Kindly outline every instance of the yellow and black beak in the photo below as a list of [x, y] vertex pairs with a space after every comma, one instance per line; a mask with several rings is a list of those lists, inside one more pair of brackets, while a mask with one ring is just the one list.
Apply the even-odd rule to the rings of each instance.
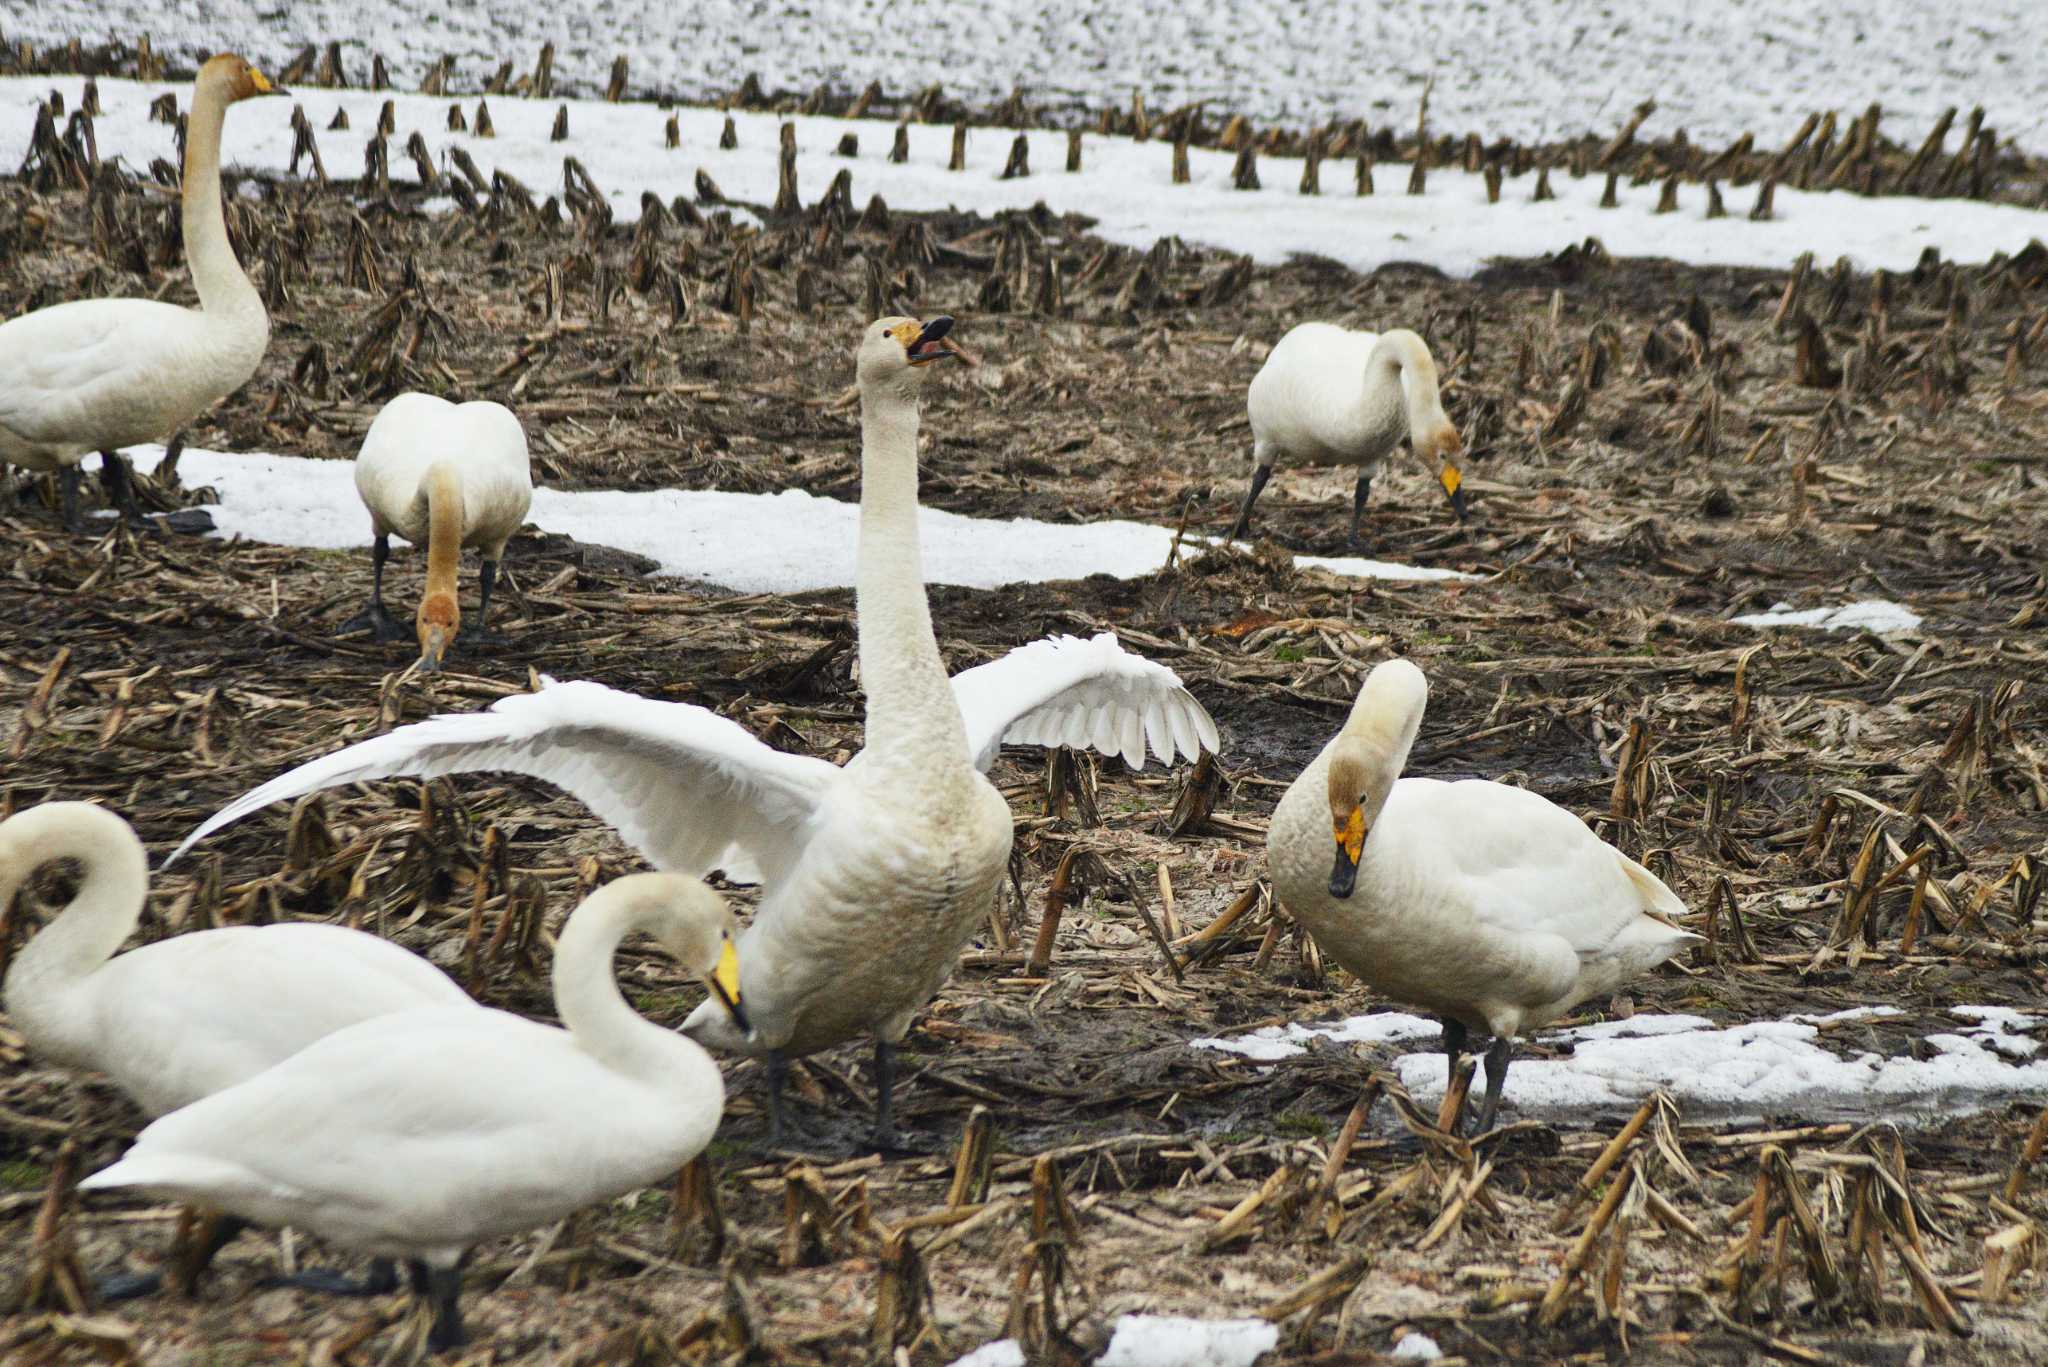
[[1354, 890], [1358, 865], [1365, 836], [1365, 825], [1362, 808], [1354, 806], [1347, 819], [1333, 828], [1336, 850], [1329, 886], [1330, 896], [1339, 899], [1349, 898]]
[[742, 1032], [748, 1034], [752, 1033], [750, 1024], [742, 1007], [737, 954], [730, 936], [726, 936], [723, 941], [720, 959], [709, 980], [709, 986]]
[[290, 93], [283, 88], [275, 85], [258, 69], [252, 65], [248, 69], [249, 80], [259, 95], [285, 95]]
[[907, 346], [908, 360], [911, 365], [924, 365], [958, 354], [956, 347], [944, 340], [954, 324], [953, 317], [942, 315], [923, 323], [918, 338]]
[[1467, 520], [1467, 510], [1461, 472], [1455, 464], [1446, 463], [1440, 476], [1440, 481], [1446, 493], [1458, 521], [1462, 524]]

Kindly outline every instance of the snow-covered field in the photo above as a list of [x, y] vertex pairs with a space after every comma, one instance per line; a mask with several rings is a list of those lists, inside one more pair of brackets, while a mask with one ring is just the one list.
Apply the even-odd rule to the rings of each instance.
[[[1510, 1118], [1580, 1118], [1602, 1110], [1631, 1108], [1656, 1089], [1666, 1090], [1688, 1113], [1727, 1116], [1771, 1114], [1924, 1120], [1969, 1111], [2003, 1099], [2048, 1099], [2048, 1062], [2036, 1059], [2041, 1044], [2028, 1033], [2042, 1022], [2034, 1015], [2006, 1008], [1961, 1006], [1949, 1010], [1957, 1029], [1923, 1037], [1935, 1054], [1925, 1059], [1828, 1048], [1821, 1040], [1830, 1027], [1852, 1033], [1855, 1021], [1899, 1014], [1894, 1007], [1859, 1008], [1826, 1016], [1805, 1015], [1722, 1028], [1699, 1016], [1651, 1014], [1539, 1035], [1539, 1039], [1573, 1044], [1570, 1058], [1522, 1058], [1511, 1066], [1502, 1096]], [[1231, 1037], [1194, 1040], [1194, 1047], [1223, 1050], [1266, 1063], [1302, 1053], [1314, 1036], [1339, 1042], [1397, 1044], [1441, 1035], [1437, 1021], [1388, 1011], [1325, 1025], [1289, 1024]], [[1411, 1052], [1394, 1061], [1402, 1083], [1420, 1102], [1433, 1103], [1444, 1095], [1446, 1066], [1442, 1052]]]
[[[840, 168], [850, 169], [856, 205], [879, 193], [893, 209], [995, 211], [1044, 204], [1095, 218], [1097, 235], [1140, 249], [1167, 235], [1277, 263], [1297, 254], [1318, 254], [1364, 272], [1390, 261], [1420, 262], [1467, 275], [1492, 258], [1544, 255], [1596, 235], [1617, 256], [1669, 257], [1698, 264], [1785, 268], [1807, 250], [1826, 263], [1845, 254], [1863, 268], [1910, 268], [1929, 244], [1953, 260], [1980, 261], [2048, 233], [2048, 216], [2002, 204], [1777, 190], [1773, 220], [1753, 223], [1746, 214], [1756, 190], [1728, 190], [1729, 216], [1708, 220], [1703, 188], [1682, 189], [1678, 212], [1657, 215], [1658, 186], [1623, 187], [1619, 208], [1598, 208], [1605, 178], [1553, 174], [1554, 201], [1532, 202], [1533, 175], [1508, 182], [1499, 205], [1488, 206], [1482, 177], [1443, 168], [1430, 173], [1423, 196], [1405, 194], [1406, 169], [1386, 166], [1370, 199], [1353, 196], [1349, 163], [1326, 163], [1321, 196], [1297, 194], [1300, 162], [1268, 158], [1259, 191], [1233, 189], [1231, 154], [1191, 149], [1192, 184], [1173, 186], [1168, 145], [1087, 135], [1081, 173], [1065, 172], [1065, 134], [1031, 134], [1031, 176], [1002, 180], [1012, 135], [983, 129], [969, 136], [966, 170], [949, 173], [950, 127], [912, 126], [908, 162], [890, 163], [888, 125], [821, 118], [797, 118], [798, 180], [806, 203], [819, 199]], [[293, 94], [312, 118], [325, 166], [333, 176], [357, 176], [382, 103], [393, 98], [398, 132], [389, 142], [394, 175], [403, 180], [415, 174], [400, 150], [416, 129], [445, 169], [447, 148], [464, 147], [486, 175], [501, 167], [541, 194], [562, 185], [564, 157], [577, 156], [623, 222], [637, 217], [642, 192], [693, 196], [700, 167], [729, 198], [765, 205], [776, 198], [778, 116], [739, 114], [737, 149], [717, 147], [723, 116], [706, 108], [681, 111], [681, 148], [664, 147], [665, 113], [652, 105], [569, 101], [569, 138], [549, 139], [560, 101], [492, 99], [493, 139], [446, 132], [448, 99], [306, 88]], [[102, 116], [94, 122], [98, 151], [139, 168], [175, 153], [171, 129], [147, 120], [148, 103], [166, 89], [187, 101], [189, 86], [101, 81]], [[290, 163], [289, 104], [275, 100], [246, 103], [229, 117], [223, 152], [229, 165], [282, 172]], [[55, 87], [74, 108], [81, 79], [0, 79], [0, 166], [18, 165], [26, 153], [35, 104]], [[849, 160], [834, 152], [845, 132], [859, 134], [859, 155]], [[325, 131], [337, 108], [349, 113], [349, 131]]]
[[[529, 520], [545, 531], [648, 556], [659, 563], [659, 572], [743, 592], [791, 593], [853, 585], [859, 505], [790, 490], [770, 495], [678, 490], [573, 492], [536, 489]], [[986, 589], [1016, 583], [1076, 579], [1100, 572], [1126, 579], [1155, 573], [1166, 564], [1175, 536], [1166, 528], [1124, 521], [1068, 525], [1025, 519], [978, 519], [927, 507], [920, 510], [921, 549], [927, 582]], [[177, 467], [180, 481], [189, 487], [212, 486], [221, 502], [209, 508], [218, 535], [313, 549], [368, 547], [371, 531], [353, 483], [353, 463], [260, 453], [237, 454], [186, 448]], [[1469, 580], [1470, 574], [1348, 557], [1297, 557], [1297, 564], [1355, 577], [1400, 580]], [[154, 472], [164, 448], [151, 444], [125, 452], [139, 471]], [[1183, 557], [1200, 553], [1201, 544], [1183, 544]]]
[[445, 53], [473, 88], [505, 58], [529, 70], [543, 41], [555, 41], [562, 88], [587, 93], [603, 88], [615, 55], [629, 55], [632, 90], [698, 99], [729, 92], [750, 71], [772, 89], [856, 89], [875, 79], [894, 94], [937, 84], [982, 104], [1020, 88], [1048, 107], [1123, 105], [1141, 88], [1154, 110], [1197, 99], [1263, 119], [1301, 121], [1340, 115], [1411, 126], [1426, 82], [1435, 127], [1525, 138], [1609, 131], [1643, 98], [1661, 105], [1648, 131], [1724, 142], [1749, 129], [1764, 143], [1781, 143], [1811, 108], [1857, 113], [1880, 101], [1892, 137], [1917, 140], [1944, 106], [1983, 104], [1991, 124], [2025, 146], [2041, 147], [2048, 99], [2048, 47], [2040, 43], [2038, 0], [1835, 0], [1823, 5], [1804, 0], [1539, 0], [1305, 0], [1284, 6], [1252, 0], [1141, 0], [1111, 5], [1072, 0], [704, 0], [676, 6], [561, 0], [546, 5], [305, 0], [291, 6], [235, 0], [173, 5], [164, 0], [38, 0], [0, 17], [0, 34], [41, 44], [151, 35], [159, 48], [179, 54], [233, 48], [276, 64], [306, 44], [338, 40], [357, 73], [379, 52], [408, 87]]

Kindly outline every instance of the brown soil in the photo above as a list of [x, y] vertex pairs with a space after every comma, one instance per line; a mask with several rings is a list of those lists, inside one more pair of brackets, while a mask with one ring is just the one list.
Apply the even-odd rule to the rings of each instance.
[[[1287, 1358], [1367, 1362], [1416, 1327], [1467, 1361], [2038, 1361], [2046, 1351], [2039, 1275], [2022, 1269], [2005, 1304], [1981, 1303], [1986, 1237], [2042, 1218], [2038, 1187], [2008, 1183], [2033, 1105], [1896, 1129], [1887, 1117], [1655, 1115], [1580, 1205], [1570, 1197], [1627, 1116], [1516, 1123], [1476, 1146], [1448, 1139], [1388, 1084], [1319, 1210], [1311, 1210], [1331, 1145], [1388, 1051], [1329, 1047], [1267, 1068], [1185, 1046], [1194, 1036], [1379, 1007], [1259, 899], [1197, 964], [1164, 961], [1144, 917], [1180, 941], [1255, 887], [1269, 808], [1380, 658], [1415, 658], [1434, 691], [1412, 772], [1510, 778], [1567, 805], [1672, 881], [1711, 943], [1595, 1013], [1686, 1010], [1729, 1022], [1882, 1002], [1906, 1014], [1831, 1034], [1842, 1050], [1910, 1051], [1960, 1003], [2037, 1004], [2048, 776], [2041, 690], [2048, 464], [2040, 359], [2048, 301], [2040, 255], [1890, 278], [1786, 274], [1607, 260], [1597, 247], [1453, 282], [1414, 268], [1359, 277], [1315, 260], [1267, 270], [1166, 242], [1147, 256], [1101, 245], [1074, 220], [805, 217], [751, 237], [714, 223], [630, 230], [522, 207], [512, 187], [438, 218], [413, 198], [273, 183], [234, 226], [274, 302], [273, 348], [257, 377], [188, 437], [197, 445], [347, 458], [380, 402], [404, 387], [507, 401], [527, 419], [540, 477], [557, 487], [710, 487], [858, 495], [848, 353], [869, 301], [962, 319], [956, 336], [982, 358], [930, 385], [926, 501], [974, 515], [1143, 519], [1227, 531], [1248, 467], [1243, 392], [1271, 340], [1301, 318], [1413, 325], [1431, 340], [1471, 451], [1472, 524], [1457, 528], [1422, 471], [1402, 465], [1373, 493], [1369, 552], [1484, 575], [1463, 587], [1361, 583], [1298, 570], [1271, 549], [1341, 551], [1350, 473], [1282, 471], [1258, 508], [1259, 551], [1219, 553], [1140, 579], [931, 594], [944, 655], [961, 668], [1051, 631], [1105, 630], [1180, 671], [1224, 732], [1213, 803], [1177, 835], [1163, 830], [1186, 779], [1082, 764], [1077, 799], [1048, 814], [1045, 757], [1017, 750], [996, 771], [1019, 816], [1015, 894], [912, 1034], [901, 1100], [909, 1151], [877, 1155], [862, 1143], [869, 1061], [850, 1047], [797, 1069], [811, 1137], [798, 1156], [764, 1148], [758, 1069], [740, 1062], [713, 1163], [722, 1234], [676, 1225], [659, 1191], [476, 1253], [466, 1299], [479, 1362], [866, 1361], [934, 1362], [1009, 1333], [1052, 1360], [1089, 1356], [1124, 1311], [1274, 1317]], [[479, 707], [547, 672], [716, 707], [780, 746], [840, 758], [859, 744], [850, 593], [744, 597], [640, 576], [630, 557], [529, 530], [512, 547], [502, 626], [516, 643], [429, 683], [403, 676], [408, 652], [330, 636], [368, 590], [367, 556], [56, 528], [45, 487], [22, 480], [20, 509], [0, 498], [0, 813], [56, 798], [101, 798], [162, 854], [206, 813], [287, 765], [431, 711]], [[346, 792], [246, 821], [156, 882], [145, 934], [297, 915], [370, 926], [446, 964], [488, 1003], [545, 1015], [548, 926], [635, 856], [577, 803], [535, 784], [479, 777]], [[194, 1297], [71, 1315], [59, 1297], [0, 1322], [7, 1361], [385, 1362], [407, 1352], [401, 1302], [341, 1303], [256, 1285], [282, 1257], [277, 1240], [243, 1239]], [[0, 316], [88, 293], [187, 294], [165, 200], [111, 177], [95, 193], [0, 185]], [[0, 1282], [19, 1286], [63, 1249], [37, 1216], [62, 1141], [87, 1171], [115, 1156], [139, 1119], [116, 1094], [38, 1066], [0, 1026]], [[1725, 623], [1736, 610], [1902, 600], [1928, 618], [1905, 637], [1754, 632]], [[149, 1262], [172, 1233], [171, 1212], [97, 1201], [69, 1221], [85, 1266]], [[1024, 971], [1053, 870], [1075, 848], [1082, 885], [1045, 974]], [[627, 952], [621, 974], [650, 1016], [680, 1020], [691, 992], [658, 955]], [[993, 1124], [990, 1178], [946, 1211], [956, 1148], [977, 1106]], [[400, 551], [388, 587], [399, 605], [418, 592], [418, 557]], [[157, 503], [204, 502], [203, 491], [155, 486]]]

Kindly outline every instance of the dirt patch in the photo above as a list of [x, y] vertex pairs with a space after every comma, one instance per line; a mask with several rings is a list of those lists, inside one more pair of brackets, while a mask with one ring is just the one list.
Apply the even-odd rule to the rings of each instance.
[[[920, 1364], [1017, 1332], [1050, 1360], [1086, 1355], [1123, 1311], [1273, 1315], [1288, 1356], [1363, 1362], [1415, 1326], [1467, 1361], [1621, 1355], [1656, 1361], [2039, 1361], [2040, 1281], [2021, 1274], [2015, 1304], [1981, 1304], [1986, 1237], [2040, 1218], [2035, 1187], [2006, 1182], [2034, 1111], [2014, 1106], [1911, 1130], [1790, 1115], [1740, 1127], [1659, 1111], [1575, 1201], [1624, 1117], [1513, 1126], [1476, 1148], [1446, 1140], [1389, 1084], [1326, 1194], [1322, 1169], [1388, 1049], [1327, 1047], [1266, 1067], [1185, 1046], [1194, 1037], [1375, 1005], [1259, 900], [1197, 965], [1163, 962], [1134, 899], [1183, 945], [1255, 884], [1270, 805], [1339, 722], [1365, 668], [1398, 652], [1427, 670], [1434, 693], [1412, 772], [1511, 778], [1573, 809], [1669, 879], [1699, 915], [1709, 946], [1595, 1012], [1690, 1011], [1723, 1023], [1884, 1003], [1905, 1014], [1832, 1043], [1892, 1053], [1953, 1024], [1944, 1007], [2042, 1000], [2038, 902], [2048, 830], [2040, 676], [2048, 498], [2041, 264], [2024, 258], [1889, 277], [1704, 270], [1577, 252], [1456, 282], [1409, 269], [1360, 278], [1314, 261], [1266, 270], [1171, 243], [1130, 253], [1048, 214], [981, 220], [816, 210], [754, 235], [682, 206], [623, 230], [597, 206], [487, 186], [471, 211], [425, 213], [416, 195], [245, 183], [232, 224], [274, 307], [273, 348], [255, 379], [189, 435], [196, 444], [347, 459], [381, 401], [404, 387], [508, 402], [528, 421], [539, 477], [563, 488], [687, 487], [858, 494], [848, 349], [869, 304], [955, 316], [983, 363], [931, 385], [924, 499], [971, 515], [1146, 519], [1220, 535], [1233, 519], [1250, 461], [1242, 394], [1270, 342], [1301, 318], [1415, 326], [1432, 342], [1472, 453], [1473, 523], [1456, 528], [1423, 472], [1397, 464], [1367, 515], [1369, 553], [1482, 575], [1457, 586], [1364, 583], [1296, 569], [1273, 550], [1342, 551], [1350, 474], [1281, 471], [1258, 508], [1259, 551], [1223, 551], [1146, 577], [932, 594], [943, 653], [958, 669], [1048, 632], [1107, 630], [1181, 672], [1224, 731], [1212, 816], [1177, 836], [1161, 830], [1184, 779], [1083, 764], [1100, 825], [1048, 813], [1043, 756], [1015, 751], [996, 770], [1019, 816], [1016, 895], [909, 1038], [901, 1154], [866, 1150], [867, 1058], [850, 1047], [800, 1066], [806, 1161], [764, 1150], [757, 1069], [740, 1063], [714, 1161], [723, 1237], [675, 1224], [661, 1192], [586, 1214], [562, 1232], [480, 1249], [469, 1282], [477, 1361], [863, 1360], [900, 1342]], [[629, 557], [529, 530], [500, 580], [510, 647], [427, 684], [402, 676], [406, 652], [330, 635], [368, 592], [367, 555], [55, 529], [42, 485], [15, 480], [25, 505], [0, 504], [0, 804], [97, 797], [130, 818], [159, 855], [220, 804], [289, 764], [430, 712], [481, 706], [547, 672], [713, 706], [782, 747], [838, 758], [860, 743], [850, 593], [736, 598], [643, 575]], [[578, 804], [535, 784], [479, 778], [347, 792], [243, 822], [155, 884], [145, 934], [296, 915], [363, 924], [437, 959], [491, 1004], [546, 1015], [544, 926], [636, 859]], [[194, 1300], [110, 1312], [116, 1326], [24, 1314], [0, 1327], [10, 1360], [380, 1360], [400, 1350], [399, 1304], [347, 1305], [256, 1287], [281, 1254], [247, 1238]], [[167, 202], [112, 175], [90, 194], [0, 183], [0, 314], [91, 293], [187, 295]], [[39, 1190], [66, 1135], [89, 1170], [117, 1154], [139, 1118], [110, 1092], [39, 1067], [0, 1033], [0, 1216], [10, 1223], [0, 1278], [27, 1273]], [[1759, 633], [1726, 622], [1738, 610], [1899, 599], [1927, 618], [1915, 635]], [[154, 1256], [169, 1214], [96, 1204], [74, 1223], [89, 1266]], [[1051, 871], [1079, 843], [1101, 862], [1042, 976], [1023, 971]], [[629, 950], [621, 974], [643, 1011], [680, 1021], [691, 995], [662, 960]], [[990, 1175], [947, 1210], [956, 1146], [978, 1106], [992, 1123]], [[419, 592], [419, 557], [400, 551], [388, 587], [398, 605]]]

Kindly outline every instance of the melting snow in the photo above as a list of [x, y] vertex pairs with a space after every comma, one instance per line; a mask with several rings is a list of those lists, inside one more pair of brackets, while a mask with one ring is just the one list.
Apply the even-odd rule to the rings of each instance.
[[1866, 600], [1838, 607], [1795, 610], [1782, 601], [1766, 612], [1731, 618], [1733, 624], [1760, 628], [1784, 626], [1804, 627], [1825, 630], [1862, 630], [1880, 634], [1889, 634], [1917, 630], [1925, 619], [1902, 605], [1883, 600]]
[[988, 1343], [955, 1360], [950, 1367], [1025, 1367], [1026, 1357], [1018, 1340], [1006, 1338]]
[[[572, 492], [538, 488], [528, 519], [544, 530], [649, 556], [664, 574], [720, 585], [739, 592], [793, 593], [854, 583], [859, 505], [793, 491], [765, 495], [681, 490]], [[1169, 529], [1124, 520], [1064, 526], [1030, 519], [986, 520], [928, 508], [920, 510], [921, 549], [927, 582], [978, 588], [1079, 578], [1100, 572], [1127, 579], [1152, 574], [1165, 565], [1175, 534]], [[354, 489], [352, 462], [257, 453], [237, 454], [186, 448], [177, 467], [181, 483], [213, 486], [221, 501], [210, 509], [218, 535], [317, 549], [368, 547], [370, 523]], [[1297, 557], [1297, 562], [1356, 577], [1407, 580], [1473, 579], [1457, 571], [1342, 558]], [[164, 448], [151, 444], [126, 451], [139, 470], [154, 471]], [[1200, 543], [1183, 542], [1183, 555], [1200, 554]]]
[[[1805, 250], [1826, 261], [1845, 255], [1863, 268], [1907, 269], [1932, 245], [1948, 257], [1973, 261], [2020, 248], [2041, 231], [2039, 214], [2018, 207], [1971, 201], [1777, 190], [1773, 220], [1752, 223], [1741, 201], [1725, 217], [1706, 220], [1704, 190], [1684, 186], [1678, 213], [1656, 214], [1660, 185], [1622, 186], [1620, 208], [1598, 208], [1605, 177], [1552, 173], [1553, 201], [1532, 202], [1533, 175], [1510, 180], [1498, 205], [1488, 206], [1483, 176], [1449, 168], [1431, 170], [1423, 196], [1406, 195], [1404, 167], [1381, 167], [1379, 193], [1363, 200], [1351, 194], [1349, 165], [1327, 166], [1328, 193], [1302, 197], [1294, 162], [1269, 159], [1260, 191], [1235, 190], [1232, 153], [1190, 148], [1191, 184], [1172, 185], [1169, 143], [1085, 135], [1083, 172], [1065, 173], [1066, 134], [1052, 129], [1027, 133], [1033, 175], [1000, 180], [1014, 133], [990, 128], [969, 134], [965, 171], [946, 171], [952, 130], [944, 125], [909, 125], [909, 161], [889, 163], [887, 123], [795, 116], [800, 193], [815, 201], [838, 170], [850, 169], [856, 204], [878, 192], [897, 209], [995, 211], [1045, 205], [1093, 217], [1100, 237], [1142, 248], [1169, 234], [1271, 263], [1310, 253], [1365, 271], [1394, 260], [1420, 262], [1468, 275], [1493, 257], [1545, 254], [1595, 235], [1617, 256], [1670, 257], [1703, 265], [1786, 267]], [[779, 114], [736, 112], [737, 149], [716, 147], [724, 113], [708, 108], [680, 108], [681, 148], [663, 145], [668, 112], [649, 104], [490, 98], [496, 138], [447, 132], [446, 108], [476, 101], [356, 90], [303, 89], [293, 94], [312, 120], [325, 165], [344, 175], [358, 166], [386, 99], [395, 107], [397, 149], [417, 130], [438, 158], [460, 145], [485, 173], [505, 169], [540, 194], [562, 183], [564, 156], [579, 158], [622, 222], [637, 218], [641, 194], [692, 195], [700, 167], [734, 200], [767, 205], [777, 194]], [[103, 113], [94, 126], [99, 153], [138, 167], [175, 155], [172, 129], [147, 121], [148, 102], [167, 90], [188, 101], [188, 85], [99, 81]], [[282, 173], [290, 162], [289, 108], [281, 101], [246, 104], [227, 121], [223, 155], [229, 165]], [[54, 88], [76, 102], [80, 77], [0, 79], [0, 166], [22, 162], [37, 101]], [[833, 150], [848, 131], [861, 135], [861, 155], [843, 159]], [[557, 108], [568, 104], [568, 140], [550, 140]], [[336, 109], [348, 111], [351, 131], [327, 130]], [[414, 174], [401, 156], [393, 164], [400, 180]]]
[[1409, 1331], [1392, 1349], [1391, 1356], [1398, 1361], [1435, 1361], [1443, 1356], [1441, 1348], [1433, 1338], [1418, 1331]]
[[1108, 1349], [1097, 1361], [1097, 1367], [1248, 1367], [1262, 1355], [1276, 1348], [1279, 1327], [1264, 1320], [1250, 1319], [1212, 1321], [1160, 1315], [1128, 1314], [1118, 1317]]
[[[1722, 1027], [1698, 1016], [1649, 1014], [1538, 1036], [1575, 1044], [1570, 1058], [1519, 1058], [1509, 1072], [1503, 1101], [1522, 1116], [1567, 1116], [1593, 1109], [1632, 1106], [1660, 1087], [1684, 1106], [1722, 1112], [1931, 1116], [1955, 1113], [2007, 1098], [2048, 1099], [2048, 1060], [2035, 1060], [2042, 1044], [2027, 1033], [2043, 1024], [2041, 1015], [2000, 1007], [1954, 1007], [1948, 1013], [1972, 1024], [1923, 1037], [1936, 1056], [1927, 1059], [1862, 1052], [1839, 1055], [1820, 1043], [1820, 1025], [1897, 1014], [1896, 1009], [1879, 1007]], [[1437, 1022], [1390, 1011], [1319, 1026], [1292, 1025], [1233, 1038], [1193, 1040], [1194, 1047], [1224, 1050], [1265, 1063], [1302, 1052], [1310, 1035], [1353, 1041], [1394, 1043], [1439, 1035]], [[1420, 1102], [1438, 1100], [1445, 1089], [1445, 1060], [1441, 1052], [1414, 1052], [1395, 1060], [1401, 1081]]]

